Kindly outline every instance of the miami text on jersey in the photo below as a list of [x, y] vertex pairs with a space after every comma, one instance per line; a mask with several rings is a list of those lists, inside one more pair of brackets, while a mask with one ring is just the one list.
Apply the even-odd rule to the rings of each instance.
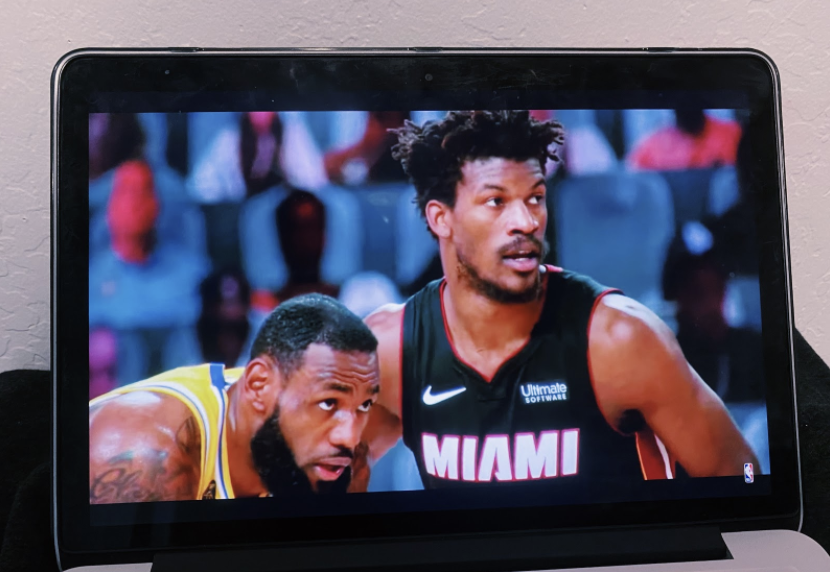
[[517, 433], [511, 441], [510, 435], [487, 435], [479, 448], [479, 437], [464, 435], [443, 435], [440, 439], [436, 434], [422, 433], [423, 460], [427, 474], [444, 479], [481, 482], [538, 479], [577, 475], [578, 469], [579, 429], [570, 429], [559, 431], [544, 431], [536, 435], [532, 433]]

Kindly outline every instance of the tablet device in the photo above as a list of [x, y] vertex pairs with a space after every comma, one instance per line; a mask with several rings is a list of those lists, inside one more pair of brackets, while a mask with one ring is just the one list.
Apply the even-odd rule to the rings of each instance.
[[[504, 538], [597, 531], [798, 529], [801, 509], [792, 359], [792, 320], [778, 75], [770, 59], [755, 51], [647, 49], [634, 51], [444, 50], [426, 49], [352, 51], [82, 50], [63, 57], [53, 75], [53, 369], [55, 380], [55, 535], [63, 563], [144, 562], [169, 551], [248, 547], [353, 546], [499, 534]], [[388, 548], [388, 564], [405, 560], [406, 549]]]

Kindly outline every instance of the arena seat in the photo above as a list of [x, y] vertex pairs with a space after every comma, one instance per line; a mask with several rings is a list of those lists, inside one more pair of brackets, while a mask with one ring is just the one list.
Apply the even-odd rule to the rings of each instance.
[[622, 289], [627, 295], [640, 300], [663, 298], [659, 295], [661, 273], [667, 249], [675, 230], [670, 190], [661, 176], [653, 173], [619, 172], [566, 179], [554, 189], [558, 247], [558, 262], [566, 269], [585, 274], [604, 284]]

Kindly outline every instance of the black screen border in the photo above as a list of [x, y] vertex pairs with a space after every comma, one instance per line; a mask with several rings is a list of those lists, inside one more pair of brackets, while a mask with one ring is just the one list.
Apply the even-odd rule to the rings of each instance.
[[[52, 369], [55, 382], [55, 534], [62, 553], [84, 554], [83, 562], [106, 561], [108, 552], [123, 551], [120, 560], [147, 560], [153, 549], [272, 543], [275, 531], [286, 541], [338, 540], [348, 537], [411, 536], [437, 534], [595, 527], [720, 522], [725, 529], [799, 526], [801, 503], [792, 357], [792, 310], [778, 74], [770, 58], [756, 51], [505, 50], [449, 50], [443, 53], [381, 50], [323, 52], [314, 50], [266, 51], [89, 51], [69, 53], [58, 63], [53, 74], [52, 279]], [[748, 106], [762, 130], [751, 150], [763, 184], [757, 188], [758, 228], [761, 235], [760, 274], [771, 462], [771, 495], [759, 497], [627, 503], [556, 508], [558, 527], [539, 509], [501, 509], [373, 516], [291, 520], [290, 532], [275, 521], [236, 521], [101, 527], [90, 526], [87, 465], [77, 459], [88, 459], [87, 358], [88, 207], [87, 202], [87, 114], [96, 109], [92, 99], [103, 94], [160, 92], [172, 103], [168, 108], [143, 111], [174, 111], [190, 105], [183, 94], [190, 92], [236, 94], [233, 110], [263, 109], [262, 94], [295, 90], [317, 92], [326, 85], [336, 85], [344, 92], [417, 93], [424, 109], [447, 93], [497, 92], [509, 99], [511, 92], [521, 98], [534, 90], [611, 89], [651, 92], [733, 90], [747, 94]]]

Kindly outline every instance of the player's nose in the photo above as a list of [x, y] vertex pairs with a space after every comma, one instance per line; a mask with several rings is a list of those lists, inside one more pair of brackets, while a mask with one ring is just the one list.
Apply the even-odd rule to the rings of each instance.
[[540, 226], [539, 220], [523, 201], [512, 201], [507, 210], [509, 230], [509, 234], [524, 234], [528, 235], [536, 232]]
[[341, 416], [336, 419], [336, 423], [329, 435], [329, 439], [331, 444], [338, 447], [344, 447], [354, 451], [360, 440], [363, 426], [354, 414], [347, 414]]

